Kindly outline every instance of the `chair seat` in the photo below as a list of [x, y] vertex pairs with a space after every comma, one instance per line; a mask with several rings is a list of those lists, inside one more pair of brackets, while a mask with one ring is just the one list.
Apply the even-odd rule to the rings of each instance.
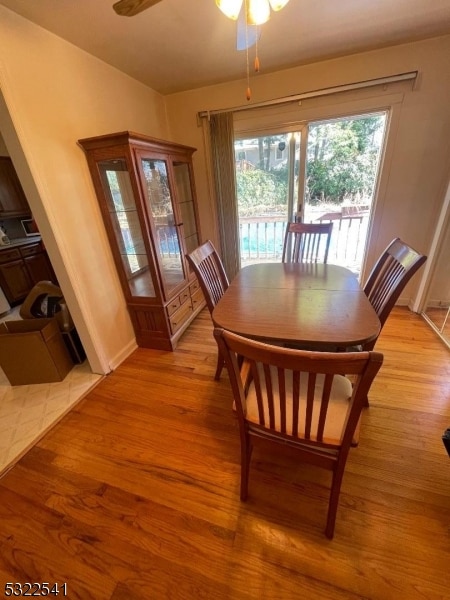
[[[349, 400], [352, 394], [352, 383], [347, 377], [340, 375], [334, 375], [323, 438], [323, 445], [339, 445], [341, 441], [341, 435], [345, 428], [345, 424], [350, 408]], [[256, 425], [260, 423], [257, 400], [257, 395], [253, 381], [249, 387], [246, 399], [246, 419]], [[310, 439], [317, 442], [317, 439], [313, 432], [316, 432], [319, 417], [321, 389], [323, 388], [324, 375], [319, 374], [316, 379], [314, 408], [312, 416], [311, 435]], [[298, 425], [298, 430], [303, 432], [305, 428], [305, 417], [306, 397], [308, 382], [308, 377], [306, 373], [300, 373], [300, 403]], [[286, 412], [292, 415], [293, 404], [292, 371], [286, 371]], [[275, 431], [282, 433], [280, 418], [280, 406], [278, 390], [278, 386], [273, 386]], [[288, 418], [286, 422], [286, 433], [292, 436], [292, 419]], [[355, 431], [352, 441], [352, 445], [357, 445], [359, 440], [359, 425]], [[269, 406], [264, 402], [264, 414], [266, 423], [269, 423]], [[273, 381], [277, 381], [277, 373], [275, 367], [270, 367], [272, 374]], [[266, 391], [263, 389], [263, 397], [266, 397]], [[261, 381], [265, 380], [262, 374]]]

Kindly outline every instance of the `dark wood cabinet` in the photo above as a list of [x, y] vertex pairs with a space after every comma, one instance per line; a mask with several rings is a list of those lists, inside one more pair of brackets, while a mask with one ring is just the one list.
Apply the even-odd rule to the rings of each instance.
[[0, 218], [4, 219], [13, 217], [28, 216], [31, 214], [30, 208], [11, 159], [8, 157], [0, 157]]
[[112, 252], [139, 346], [173, 351], [180, 336], [205, 303], [194, 274], [190, 272], [185, 255], [198, 246], [200, 237], [192, 163], [193, 148], [130, 132], [113, 134], [78, 141], [85, 152]]
[[26, 297], [32, 286], [31, 280], [18, 248], [7, 250], [0, 251], [0, 284], [9, 303], [12, 304]]
[[24, 246], [20, 248], [21, 255], [25, 263], [28, 273], [33, 285], [34, 285], [41, 281], [50, 281], [55, 284], [58, 283], [54, 272], [47, 254], [41, 242], [28, 246]]
[[51, 281], [57, 285], [56, 277], [41, 241], [34, 243], [0, 250], [0, 285], [9, 303], [14, 304], [24, 300], [34, 285], [40, 281]]

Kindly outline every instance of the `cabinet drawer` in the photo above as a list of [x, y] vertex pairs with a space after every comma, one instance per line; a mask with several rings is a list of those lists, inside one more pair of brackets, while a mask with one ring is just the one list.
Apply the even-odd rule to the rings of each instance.
[[174, 335], [190, 317], [192, 313], [192, 305], [190, 301], [183, 303], [178, 310], [169, 317], [170, 325], [172, 333]]
[[190, 299], [190, 294], [189, 289], [185, 289], [179, 296], [180, 301], [180, 305], [184, 304], [186, 301]]
[[4, 250], [0, 251], [0, 263], [5, 263], [14, 260], [20, 259], [21, 257], [20, 253], [18, 248], [12, 248], [14, 249]]
[[172, 300], [166, 307], [167, 312], [169, 316], [175, 312], [180, 306], [180, 301], [179, 296], [176, 297], [172, 299]]
[[42, 245], [40, 242], [32, 245], [26, 246], [21, 247], [19, 248], [21, 256], [24, 257], [32, 256], [39, 253], [43, 251]]
[[191, 296], [188, 287], [187, 289], [171, 300], [171, 301], [166, 307], [167, 313], [170, 317], [173, 313], [180, 308], [180, 306], [190, 299]]
[[192, 296], [200, 287], [199, 283], [197, 279], [196, 278], [190, 285], [189, 288]]
[[201, 289], [197, 289], [192, 295], [191, 298], [193, 310], [197, 309], [199, 305], [204, 304], [205, 304], [205, 300]]

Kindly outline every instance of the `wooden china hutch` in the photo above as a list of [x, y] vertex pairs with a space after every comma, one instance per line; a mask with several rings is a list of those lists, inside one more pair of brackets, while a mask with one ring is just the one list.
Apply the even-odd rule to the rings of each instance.
[[173, 351], [182, 333], [206, 304], [194, 274], [189, 269], [185, 256], [199, 245], [200, 238], [192, 162], [193, 148], [130, 132], [122, 132], [113, 134], [79, 140], [80, 146], [84, 149], [115, 262], [139, 346]]

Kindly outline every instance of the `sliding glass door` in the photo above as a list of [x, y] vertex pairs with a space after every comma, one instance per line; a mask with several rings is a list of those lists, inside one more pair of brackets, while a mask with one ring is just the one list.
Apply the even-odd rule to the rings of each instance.
[[280, 262], [285, 229], [288, 221], [293, 219], [298, 197], [298, 184], [299, 134], [279, 133], [278, 134], [244, 138], [235, 141], [236, 178], [240, 236], [240, 253], [242, 266], [256, 262]]
[[310, 122], [304, 130], [302, 150], [301, 156], [306, 163], [301, 165], [301, 173], [304, 173], [299, 211], [302, 219], [306, 222], [333, 222], [333, 232], [328, 262], [339, 264], [359, 273], [363, 261], [369, 222], [376, 190], [387, 119], [387, 112], [354, 116], [323, 121]]
[[295, 132], [284, 132], [262, 136], [249, 136], [235, 141], [236, 174], [240, 236], [241, 265], [281, 260], [284, 232], [287, 221], [297, 219], [307, 222], [334, 222], [329, 261], [349, 268], [358, 274], [361, 268], [370, 218], [376, 191], [387, 120], [386, 111], [349, 117], [306, 122]]

